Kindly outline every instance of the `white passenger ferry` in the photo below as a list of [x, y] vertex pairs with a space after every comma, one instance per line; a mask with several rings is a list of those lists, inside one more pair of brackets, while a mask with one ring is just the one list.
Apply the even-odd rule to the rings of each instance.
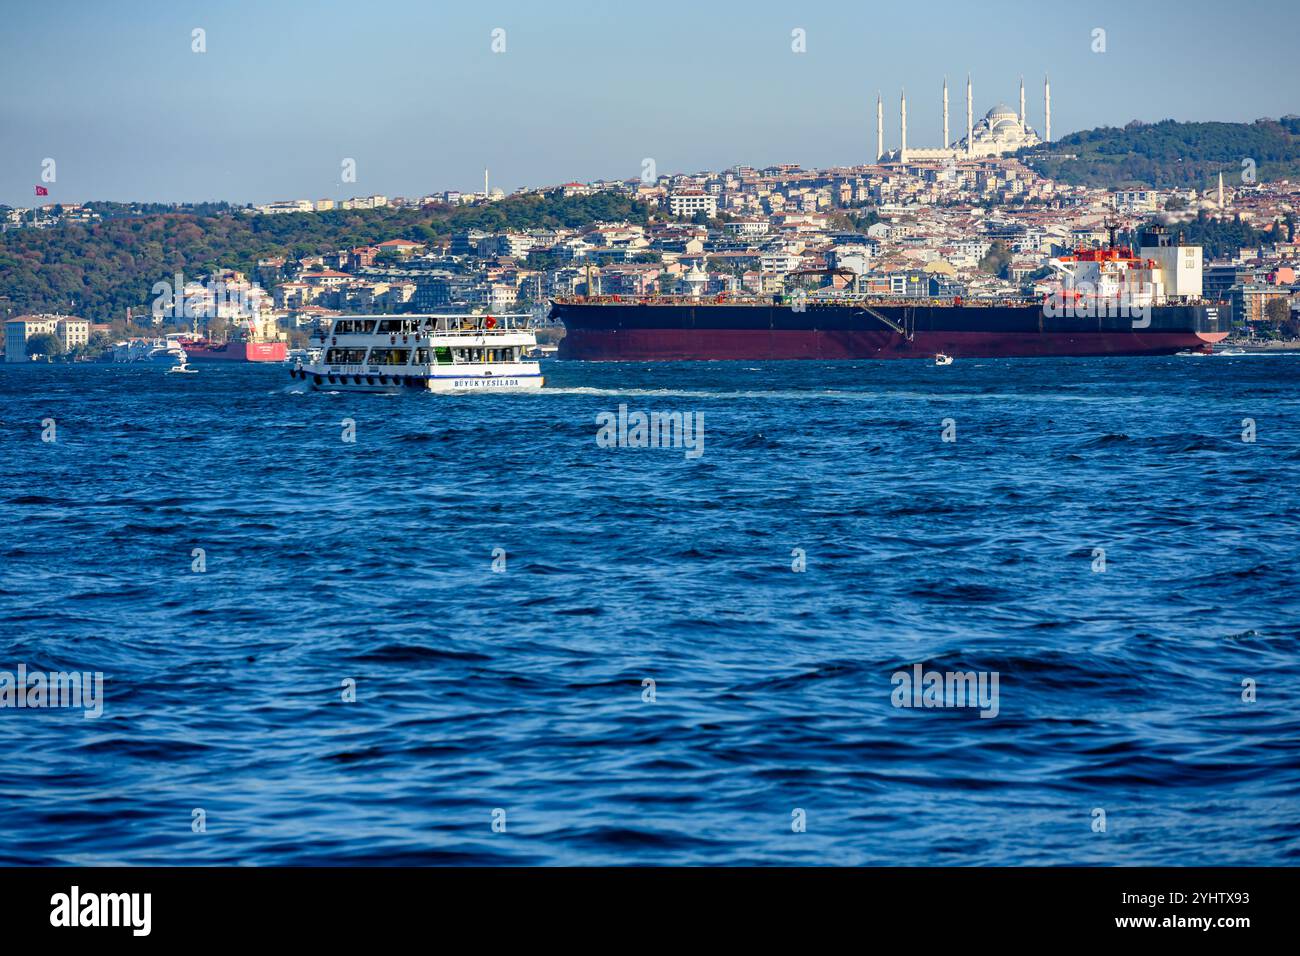
[[537, 346], [530, 315], [409, 314], [405, 315], [339, 315], [312, 335], [311, 345], [322, 350], [319, 355], [293, 365], [290, 376], [309, 382], [314, 389], [390, 393], [406, 389], [437, 391], [538, 389], [544, 384], [538, 363], [525, 360], [525, 353]]

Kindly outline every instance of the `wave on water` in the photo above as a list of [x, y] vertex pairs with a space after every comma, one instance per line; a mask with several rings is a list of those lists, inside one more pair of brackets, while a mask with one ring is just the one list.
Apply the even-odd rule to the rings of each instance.
[[[548, 387], [528, 395], [366, 395], [282, 385], [283, 368], [209, 365], [181, 389], [164, 374], [90, 366], [0, 367], [0, 521], [8, 533], [0, 589], [0, 673], [24, 667], [103, 675], [103, 713], [92, 720], [74, 708], [0, 711], [8, 745], [0, 776], [0, 862], [265, 865], [892, 864], [1294, 865], [1300, 828], [1300, 554], [1300, 359], [1273, 353], [1275, 361], [1230, 363], [1143, 359], [920, 362], [544, 363]], [[598, 445], [594, 416], [619, 404], [705, 414], [702, 450]], [[906, 686], [918, 673], [953, 685], [939, 707]], [[194, 840], [187, 814], [202, 805], [216, 839]], [[1100, 805], [1115, 825], [1097, 840], [1088, 815]], [[509, 841], [491, 833], [492, 808], [509, 813]], [[793, 807], [807, 809], [808, 831], [788, 839]], [[40, 421], [58, 421], [58, 441], [41, 442]], [[975, 699], [955, 696], [969, 674]]]

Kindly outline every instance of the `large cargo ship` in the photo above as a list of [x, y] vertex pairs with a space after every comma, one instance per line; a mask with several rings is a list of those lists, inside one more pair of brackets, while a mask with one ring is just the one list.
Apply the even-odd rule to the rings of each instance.
[[1050, 317], [1041, 304], [905, 305], [858, 302], [807, 302], [800, 311], [798, 304], [732, 304], [721, 302], [622, 301], [557, 299], [552, 313], [567, 327], [557, 355], [561, 358], [591, 360], [716, 360], [843, 359], [932, 357], [940, 353], [955, 357], [1021, 357], [1173, 354], [1185, 350], [1208, 351], [1228, 335], [1228, 308], [1220, 306], [1152, 306], [1149, 326], [1135, 327], [1130, 317]]
[[1062, 277], [1058, 289], [1038, 300], [967, 301], [861, 295], [846, 287], [821, 289], [805, 295], [681, 297], [576, 297], [555, 299], [551, 315], [566, 325], [558, 357], [588, 360], [690, 360], [873, 359], [946, 356], [967, 357], [1117, 356], [1170, 354], [1188, 350], [1208, 352], [1231, 331], [1228, 305], [1200, 300], [1200, 248], [1168, 244], [1164, 236], [1158, 244], [1135, 255], [1123, 246], [1080, 251], [1052, 262]]

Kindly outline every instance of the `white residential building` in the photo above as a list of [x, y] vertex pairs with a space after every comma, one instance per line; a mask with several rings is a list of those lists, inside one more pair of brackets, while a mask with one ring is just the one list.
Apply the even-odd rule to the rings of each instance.
[[711, 219], [717, 215], [717, 197], [702, 190], [696, 189], [685, 189], [671, 193], [669, 199], [669, 206], [671, 214], [675, 216], [693, 216], [703, 212]]

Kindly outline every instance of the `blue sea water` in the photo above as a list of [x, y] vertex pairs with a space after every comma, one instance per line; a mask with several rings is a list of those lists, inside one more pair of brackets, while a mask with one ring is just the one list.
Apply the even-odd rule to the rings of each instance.
[[[960, 360], [946, 369], [919, 362], [604, 364], [546, 362], [547, 388], [540, 395], [370, 396], [306, 393], [279, 367], [203, 367], [196, 377], [131, 366], [0, 367], [0, 669], [103, 672], [103, 716], [72, 709], [0, 709], [0, 864], [1295, 864], [1300, 857], [1300, 355], [1097, 360]], [[682, 449], [598, 447], [596, 416], [619, 409], [703, 414], [704, 454], [689, 459]], [[894, 707], [894, 673], [922, 669], [998, 674], [998, 710]]]

